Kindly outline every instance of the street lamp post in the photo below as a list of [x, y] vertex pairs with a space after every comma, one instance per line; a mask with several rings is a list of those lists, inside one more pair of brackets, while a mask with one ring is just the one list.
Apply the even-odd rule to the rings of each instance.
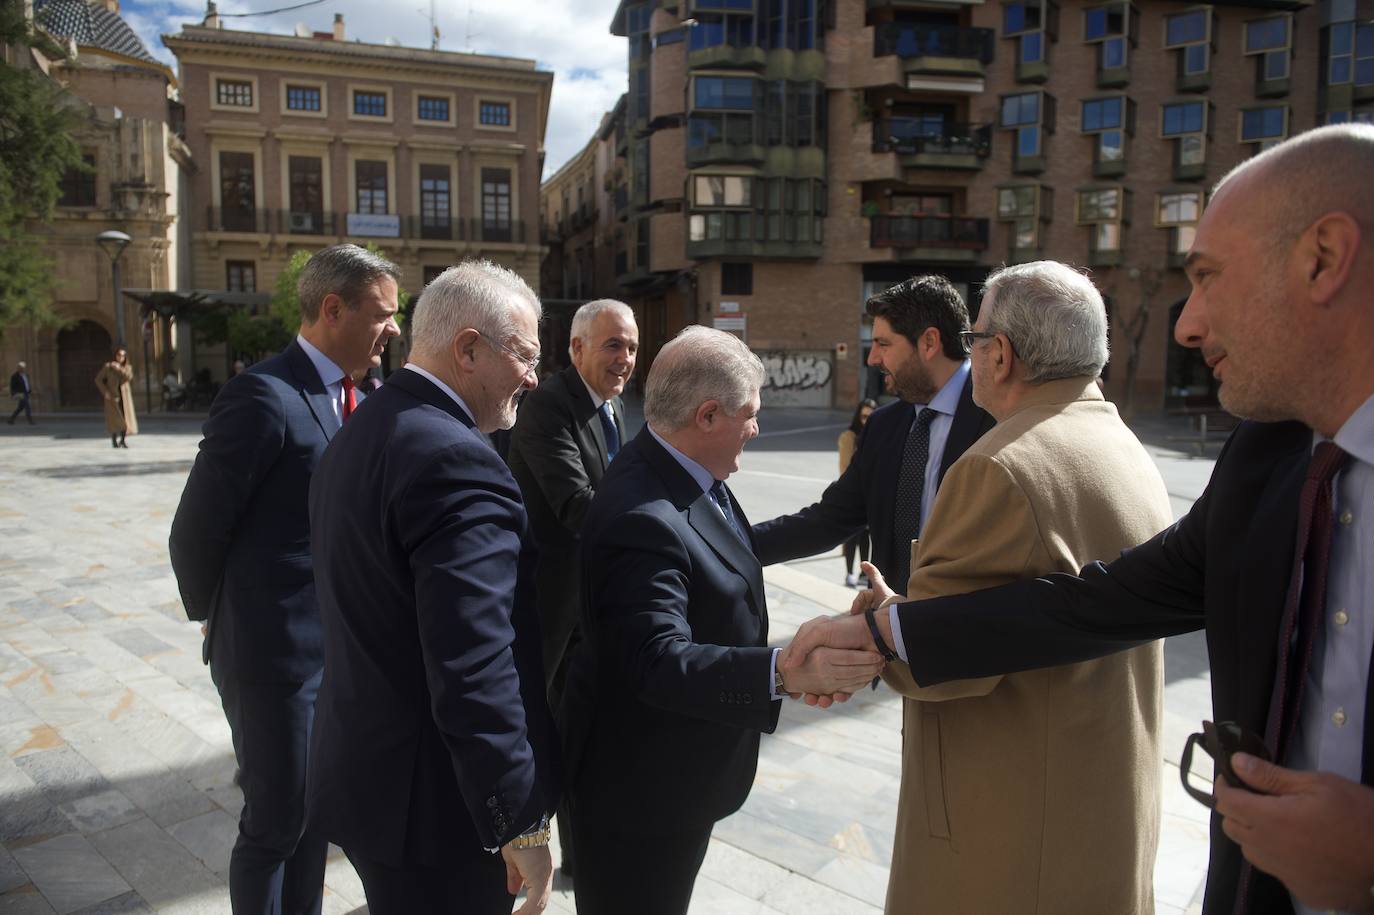
[[124, 307], [121, 284], [119, 262], [122, 253], [132, 240], [128, 234], [115, 230], [108, 230], [99, 234], [96, 239], [97, 243], [111, 259], [114, 297], [114, 312], [116, 327], [116, 345], [120, 348], [126, 348], [124, 317]]

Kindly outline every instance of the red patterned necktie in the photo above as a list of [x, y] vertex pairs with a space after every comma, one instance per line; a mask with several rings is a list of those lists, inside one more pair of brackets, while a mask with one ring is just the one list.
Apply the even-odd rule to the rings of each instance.
[[356, 408], [356, 400], [355, 385], [352, 378], [346, 374], [343, 379], [342, 384], [342, 420], [347, 420]]

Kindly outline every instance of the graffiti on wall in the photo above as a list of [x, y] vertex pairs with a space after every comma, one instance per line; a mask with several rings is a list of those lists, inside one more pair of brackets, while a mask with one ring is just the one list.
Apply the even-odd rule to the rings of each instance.
[[832, 353], [826, 351], [758, 352], [765, 369], [765, 379], [761, 394], [762, 403], [769, 405], [808, 406], [830, 407], [831, 403], [831, 384], [833, 373]]

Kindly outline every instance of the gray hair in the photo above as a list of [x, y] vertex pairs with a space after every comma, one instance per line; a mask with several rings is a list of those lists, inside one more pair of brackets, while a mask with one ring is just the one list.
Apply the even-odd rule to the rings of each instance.
[[1102, 295], [1085, 275], [1064, 264], [1051, 260], [1005, 267], [995, 271], [985, 281], [983, 308], [986, 314], [986, 330], [1006, 334], [1025, 370], [1024, 381], [1033, 384], [1079, 376], [1097, 377], [1108, 358], [1107, 318]]
[[446, 350], [461, 331], [470, 327], [503, 343], [516, 334], [514, 311], [521, 303], [531, 309], [537, 322], [542, 318], [542, 309], [538, 298], [523, 278], [509, 269], [485, 260], [466, 260], [444, 271], [424, 289], [411, 320], [412, 351], [420, 355], [435, 356]]
[[707, 400], [718, 400], [725, 410], [733, 415], [749, 402], [764, 382], [765, 372], [762, 362], [739, 338], [725, 332], [692, 324], [684, 329], [660, 350], [652, 365], [647, 381], [643, 408], [646, 422], [661, 432], [672, 432], [689, 426], [699, 406]]
[[634, 324], [636, 319], [632, 308], [624, 303], [613, 299], [599, 299], [585, 303], [577, 309], [571, 322], [570, 333], [569, 354], [572, 350], [571, 343], [572, 339], [580, 339], [584, 344], [588, 344], [592, 326], [601, 313], [612, 312]]
[[357, 245], [343, 244], [325, 248], [311, 256], [302, 271], [297, 284], [298, 301], [303, 323], [312, 324], [319, 319], [321, 306], [326, 296], [330, 294], [338, 295], [349, 309], [355, 309], [364, 290], [384, 277], [390, 277], [399, 285], [401, 278], [400, 268], [392, 262]]

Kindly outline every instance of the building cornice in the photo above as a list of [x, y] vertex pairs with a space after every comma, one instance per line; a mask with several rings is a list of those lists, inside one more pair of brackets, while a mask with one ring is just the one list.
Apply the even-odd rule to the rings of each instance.
[[385, 70], [393, 80], [398, 72], [408, 72], [430, 78], [440, 74], [449, 78], [459, 76], [482, 83], [495, 82], [549, 92], [553, 81], [553, 72], [536, 70], [533, 60], [352, 42], [347, 42], [188, 26], [176, 35], [163, 35], [163, 41], [182, 64], [211, 62], [242, 65], [245, 59], [280, 61], [286, 60], [323, 66], [334, 72], [344, 67], [353, 72], [371, 69]]

